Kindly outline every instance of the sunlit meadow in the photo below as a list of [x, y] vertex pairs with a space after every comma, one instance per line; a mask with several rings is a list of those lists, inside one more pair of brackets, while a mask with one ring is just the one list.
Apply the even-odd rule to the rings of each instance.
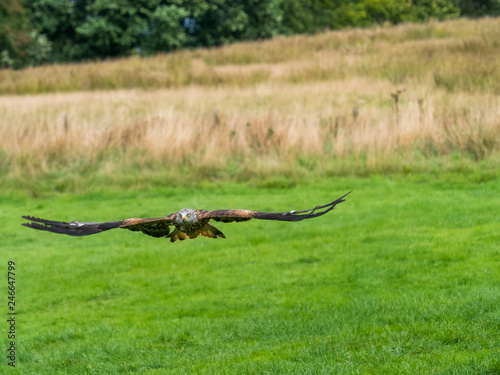
[[173, 173], [184, 170], [197, 180], [216, 175], [245, 179], [257, 175], [353, 174], [429, 172], [456, 168], [475, 169], [475, 164], [495, 175], [499, 163], [500, 107], [500, 44], [497, 38], [500, 22], [497, 18], [475, 21], [466, 20], [324, 33], [316, 36], [300, 36], [145, 58], [133, 58], [82, 65], [50, 66], [18, 71], [1, 71], [0, 90], [5, 93], [0, 100], [0, 161], [5, 179], [19, 181], [26, 177], [53, 177], [64, 180], [67, 175], [115, 175], [119, 173]]

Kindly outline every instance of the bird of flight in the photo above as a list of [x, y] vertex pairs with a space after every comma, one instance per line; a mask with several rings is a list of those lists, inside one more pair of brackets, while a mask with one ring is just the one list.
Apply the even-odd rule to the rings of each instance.
[[[164, 237], [169, 238], [171, 242], [182, 241], [188, 238], [194, 239], [200, 235], [212, 238], [226, 238], [223, 233], [209, 222], [211, 220], [225, 223], [247, 221], [253, 219], [288, 221], [299, 221], [321, 216], [332, 210], [336, 205], [344, 201], [349, 193], [327, 204], [310, 209], [299, 211], [292, 210], [288, 212], [274, 213], [236, 209], [210, 211], [190, 209], [184, 209], [161, 218], [134, 218], [118, 221], [98, 223], [90, 222], [60, 222], [36, 218], [29, 216], [21, 216], [31, 222], [21, 224], [30, 228], [74, 236], [84, 236], [98, 233], [116, 228], [122, 228], [134, 231], [140, 231], [147, 235], [159, 238]], [[176, 228], [170, 233], [170, 225]]]

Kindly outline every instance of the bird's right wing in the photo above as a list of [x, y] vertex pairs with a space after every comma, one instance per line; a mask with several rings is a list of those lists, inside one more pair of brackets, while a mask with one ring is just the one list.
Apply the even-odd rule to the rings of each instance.
[[28, 223], [23, 223], [22, 225], [30, 228], [47, 231], [55, 233], [64, 234], [72, 236], [84, 236], [99, 233], [108, 230], [121, 227], [122, 221], [97, 223], [91, 222], [79, 222], [75, 221], [71, 222], [62, 222], [42, 219], [29, 216], [21, 216], [25, 219], [31, 221]]
[[93, 222], [80, 222], [76, 221], [70, 222], [62, 222], [42, 219], [29, 216], [22, 216], [30, 223], [24, 223], [21, 225], [34, 229], [47, 231], [60, 234], [64, 234], [72, 236], [85, 236], [95, 234], [112, 229], [119, 228], [124, 228], [133, 231], [140, 231], [148, 235], [155, 237], [163, 237], [169, 234], [169, 227], [171, 224], [171, 217], [159, 218], [152, 218], [138, 219], [134, 218], [118, 221], [97, 223]]

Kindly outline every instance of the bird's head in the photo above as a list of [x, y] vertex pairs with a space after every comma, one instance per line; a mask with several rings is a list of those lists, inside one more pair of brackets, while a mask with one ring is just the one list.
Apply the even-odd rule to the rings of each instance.
[[196, 214], [195, 210], [191, 209], [181, 209], [177, 214], [177, 220], [180, 222], [186, 222], [193, 223], [196, 219]]

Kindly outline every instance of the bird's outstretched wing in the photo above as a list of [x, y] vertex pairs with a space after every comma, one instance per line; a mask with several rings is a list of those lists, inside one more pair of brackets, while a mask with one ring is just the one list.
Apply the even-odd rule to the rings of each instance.
[[171, 225], [171, 216], [162, 218], [129, 219], [118, 221], [98, 223], [90, 222], [63, 222], [47, 220], [28, 216], [21, 216], [31, 223], [23, 223], [22, 225], [30, 228], [74, 236], [85, 236], [98, 233], [112, 229], [119, 228], [124, 228], [133, 231], [140, 231], [148, 235], [155, 237], [163, 237], [169, 234], [169, 225]]
[[298, 211], [293, 210], [288, 212], [274, 213], [255, 211], [237, 209], [206, 211], [199, 211], [199, 218], [210, 219], [220, 222], [236, 222], [245, 221], [253, 219], [286, 221], [298, 221], [318, 217], [323, 215], [330, 211], [338, 204], [345, 201], [344, 197], [345, 197], [352, 192], [350, 192], [327, 204], [310, 209]]
[[172, 224], [172, 220], [175, 215], [175, 213], [163, 218], [130, 219], [124, 220], [122, 225], [119, 227], [133, 231], [140, 231], [145, 234], [156, 238], [165, 237], [171, 232], [169, 227], [174, 224]]

